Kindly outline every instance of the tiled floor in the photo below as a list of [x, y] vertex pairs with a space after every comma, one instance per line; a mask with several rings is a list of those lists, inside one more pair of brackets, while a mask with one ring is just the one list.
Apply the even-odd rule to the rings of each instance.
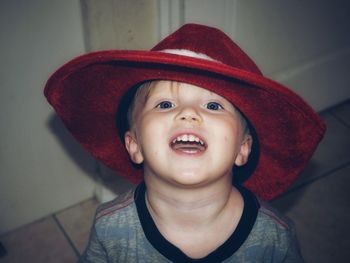
[[[350, 227], [348, 227], [350, 219], [350, 101], [320, 114], [326, 122], [328, 128], [324, 139], [320, 145], [311, 162], [295, 184], [291, 187], [289, 191], [271, 203], [293, 220], [296, 226], [301, 248], [306, 262], [310, 263], [349, 262], [350, 254]], [[95, 210], [98, 204], [95, 200], [87, 200], [87, 201], [4, 235], [0, 237], [0, 241], [8, 251], [4, 257], [0, 257], [0, 262], [43, 262], [47, 263], [58, 262], [76, 262], [80, 253], [84, 250]]]
[[79, 256], [83, 251], [86, 245], [88, 239], [93, 217], [98, 204], [98, 202], [92, 199], [62, 211], [36, 222], [4, 235], [0, 236], [0, 240], [7, 251], [6, 255], [0, 258], [1, 263], [33, 262], [37, 263], [76, 262]]

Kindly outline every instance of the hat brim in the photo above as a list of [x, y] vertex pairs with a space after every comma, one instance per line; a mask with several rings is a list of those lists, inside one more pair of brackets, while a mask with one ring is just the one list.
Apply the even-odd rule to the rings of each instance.
[[142, 170], [136, 168], [131, 162], [123, 144], [118, 135], [118, 128], [115, 121], [115, 117], [123, 97], [129, 89], [139, 83], [149, 80], [174, 80], [188, 83], [199, 86], [214, 92], [226, 98], [240, 110], [253, 126], [259, 140], [259, 161], [252, 175], [243, 184], [262, 199], [270, 200], [286, 190], [292, 183], [307, 163], [324, 134], [325, 126], [323, 122], [315, 112], [297, 95], [282, 85], [263, 76], [223, 64], [218, 62], [155, 51], [121, 51], [115, 50], [90, 53], [79, 57], [69, 62], [54, 73], [48, 81], [45, 88], [45, 95], [68, 129], [84, 148], [99, 160], [122, 176], [134, 183], [139, 183], [143, 178]]

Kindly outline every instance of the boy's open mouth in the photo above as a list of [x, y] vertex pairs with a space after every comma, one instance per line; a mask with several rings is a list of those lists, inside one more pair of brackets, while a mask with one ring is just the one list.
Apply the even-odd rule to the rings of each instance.
[[171, 141], [170, 146], [174, 151], [180, 152], [188, 154], [195, 154], [200, 153], [206, 150], [207, 146], [205, 142], [201, 139], [198, 137], [192, 134], [184, 134], [177, 137]]

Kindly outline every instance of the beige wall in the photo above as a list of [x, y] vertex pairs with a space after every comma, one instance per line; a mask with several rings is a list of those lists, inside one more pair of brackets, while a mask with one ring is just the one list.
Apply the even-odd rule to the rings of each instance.
[[43, 86], [49, 75], [58, 67], [73, 56], [83, 53], [85, 49], [83, 39], [79, 0], [62, 1], [58, 0], [51, 1], [43, 0], [1, 0], [0, 5], [0, 50], [1, 54], [0, 85], [0, 128], [1, 132], [0, 143], [0, 234], [91, 197], [94, 191], [94, 184], [91, 178], [94, 172], [96, 164], [89, 156], [79, 148], [53, 113], [43, 96]]

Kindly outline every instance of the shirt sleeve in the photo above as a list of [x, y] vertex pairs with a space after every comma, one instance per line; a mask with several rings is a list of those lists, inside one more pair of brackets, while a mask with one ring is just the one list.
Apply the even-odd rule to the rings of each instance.
[[91, 231], [88, 245], [78, 262], [81, 263], [104, 263], [108, 262], [108, 259], [106, 251], [102, 244], [98, 238], [95, 226], [94, 225]]
[[269, 204], [265, 202], [260, 201], [261, 203], [260, 213], [261, 217], [256, 231], [259, 236], [262, 243], [262, 246], [265, 251], [264, 254], [264, 258], [263, 262], [282, 263], [304, 263], [304, 261], [300, 250], [295, 228], [293, 221], [283, 215]]
[[286, 251], [284, 259], [282, 262], [285, 263], [303, 263], [305, 262], [301, 254], [300, 248], [298, 242], [298, 240], [296, 236], [296, 232], [293, 223], [290, 223], [290, 228], [288, 232], [287, 238]]

